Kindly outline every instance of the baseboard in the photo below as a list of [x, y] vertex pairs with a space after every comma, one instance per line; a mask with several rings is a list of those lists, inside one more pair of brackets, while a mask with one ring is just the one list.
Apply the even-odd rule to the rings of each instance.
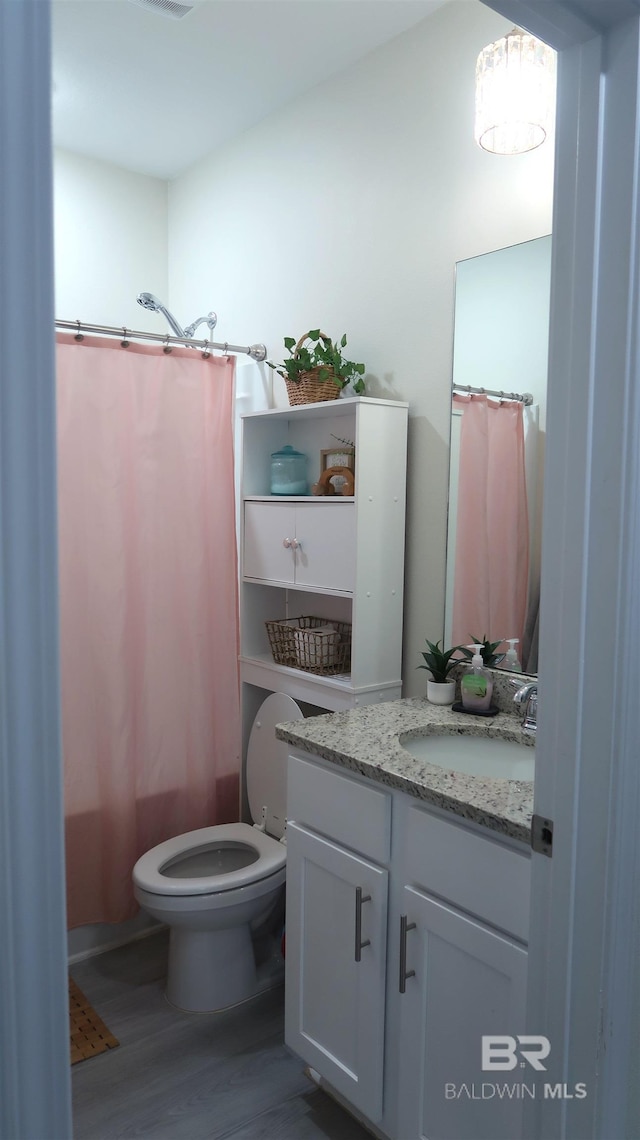
[[143, 939], [157, 933], [165, 928], [163, 924], [157, 923], [136, 932], [124, 934], [108, 942], [97, 944], [85, 950], [69, 955], [68, 960], [69, 965], [100, 955], [106, 952]]

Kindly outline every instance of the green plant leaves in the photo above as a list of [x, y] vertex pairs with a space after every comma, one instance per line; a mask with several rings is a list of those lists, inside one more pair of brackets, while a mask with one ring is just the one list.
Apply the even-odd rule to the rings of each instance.
[[[505, 658], [505, 653], [496, 654], [495, 651], [504, 639], [491, 642], [487, 640], [486, 635], [480, 638], [470, 634], [470, 640], [475, 644], [481, 646], [480, 653], [482, 657], [485, 668], [495, 668]], [[459, 647], [466, 660], [472, 660], [473, 656], [473, 651], [464, 646]]]
[[311, 329], [302, 340], [312, 344], [302, 343], [291, 337], [284, 337], [284, 346], [290, 355], [281, 365], [266, 360], [266, 364], [284, 378], [298, 383], [302, 374], [315, 368], [319, 368], [318, 377], [321, 382], [333, 380], [342, 388], [351, 383], [356, 394], [361, 395], [365, 392], [365, 383], [362, 378], [366, 369], [363, 363], [349, 361], [342, 355], [342, 349], [347, 345], [347, 337], [344, 333], [339, 342], [335, 343], [318, 329]]
[[431, 673], [433, 680], [437, 683], [445, 683], [449, 678], [449, 674], [458, 663], [460, 659], [454, 659], [453, 655], [460, 650], [462, 646], [455, 646], [445, 651], [444, 646], [440, 647], [440, 642], [432, 643], [426, 639], [429, 652], [421, 654], [425, 661], [425, 665], [419, 665], [418, 668], [428, 669]]

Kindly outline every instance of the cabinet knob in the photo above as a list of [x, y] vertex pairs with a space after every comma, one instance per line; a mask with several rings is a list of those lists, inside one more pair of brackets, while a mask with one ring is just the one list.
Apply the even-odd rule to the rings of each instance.
[[287, 537], [283, 539], [283, 547], [288, 548], [286, 549], [291, 548], [292, 544], [292, 540]]
[[295, 539], [292, 539], [290, 543], [291, 549], [296, 550], [300, 549], [302, 545], [301, 542], [294, 538]]

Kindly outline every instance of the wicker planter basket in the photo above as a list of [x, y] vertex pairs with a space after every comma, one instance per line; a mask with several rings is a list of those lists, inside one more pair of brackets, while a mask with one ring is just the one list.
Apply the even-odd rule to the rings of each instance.
[[[319, 379], [320, 373], [327, 373], [327, 368], [319, 366], [300, 373], [300, 379], [296, 381], [285, 379], [286, 387], [290, 406], [328, 401], [339, 398], [342, 388], [339, 382], [330, 377], [324, 380]], [[297, 343], [294, 355], [299, 351], [308, 336], [303, 336]]]
[[339, 398], [341, 390], [340, 386], [330, 379], [322, 381], [317, 379], [317, 374], [321, 371], [319, 367], [300, 374], [301, 379], [297, 381], [285, 380], [288, 397], [290, 406], [328, 401]]
[[279, 619], [265, 622], [272, 654], [275, 663], [321, 675], [335, 675], [349, 672], [351, 655], [351, 624], [312, 616], [302, 616], [294, 619]]

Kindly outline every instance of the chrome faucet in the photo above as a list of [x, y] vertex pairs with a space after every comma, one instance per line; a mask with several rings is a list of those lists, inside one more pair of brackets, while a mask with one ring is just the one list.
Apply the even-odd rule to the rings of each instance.
[[524, 710], [521, 725], [524, 732], [530, 735], [535, 735], [537, 726], [537, 682], [530, 682], [523, 684], [513, 680], [511, 684], [517, 684], [518, 688], [513, 698], [514, 702]]

